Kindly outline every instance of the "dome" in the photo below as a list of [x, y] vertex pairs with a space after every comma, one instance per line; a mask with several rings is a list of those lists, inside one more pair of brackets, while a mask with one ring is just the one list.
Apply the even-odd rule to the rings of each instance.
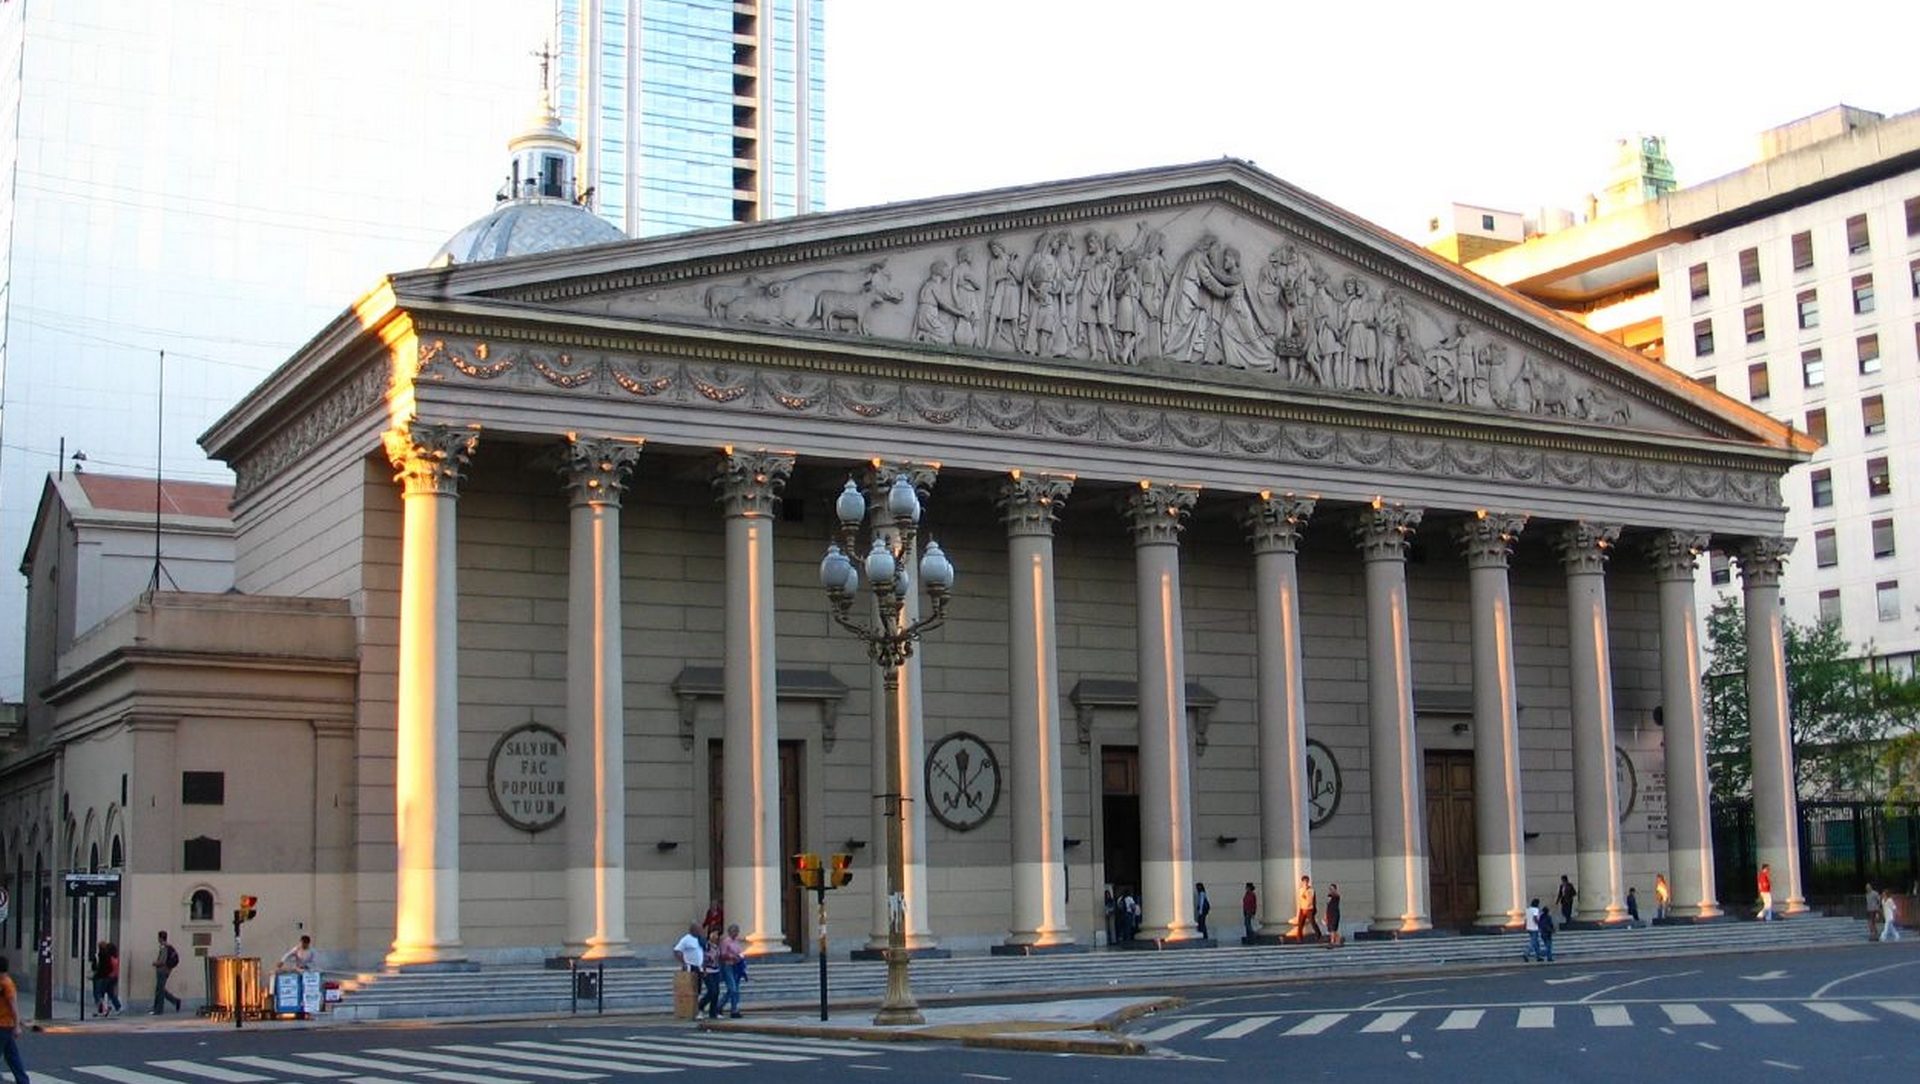
[[626, 240], [624, 232], [587, 209], [564, 200], [517, 200], [508, 202], [456, 233], [436, 254], [430, 265], [465, 264]]

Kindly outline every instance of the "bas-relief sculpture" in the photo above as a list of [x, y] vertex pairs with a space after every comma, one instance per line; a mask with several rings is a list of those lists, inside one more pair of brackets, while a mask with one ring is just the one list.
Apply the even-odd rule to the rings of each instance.
[[[704, 316], [713, 321], [899, 340], [923, 344], [1110, 366], [1201, 367], [1270, 375], [1277, 382], [1342, 392], [1617, 424], [1631, 421], [1632, 405], [1624, 395], [1531, 353], [1467, 319], [1447, 313], [1299, 241], [1216, 207], [1123, 226], [1101, 223], [988, 238], [981, 262], [974, 246], [895, 253], [845, 266], [782, 274], [763, 272], [700, 286], [662, 288], [646, 293], [644, 316]], [[611, 302], [623, 313], [640, 299]], [[896, 282], [918, 282], [910, 297]]]

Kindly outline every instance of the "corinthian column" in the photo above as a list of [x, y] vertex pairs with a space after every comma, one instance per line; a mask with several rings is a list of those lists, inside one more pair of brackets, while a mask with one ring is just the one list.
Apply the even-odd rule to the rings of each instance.
[[1014, 473], [1000, 488], [999, 504], [1009, 537], [1009, 655], [1013, 909], [1008, 945], [1030, 948], [1070, 945], [1075, 941], [1067, 920], [1063, 844], [1059, 704], [1054, 605], [1053, 524], [1071, 489], [1071, 477]]
[[1511, 550], [1527, 521], [1527, 516], [1481, 511], [1458, 527], [1455, 536], [1467, 560], [1470, 582], [1475, 814], [1480, 910], [1474, 924], [1482, 927], [1517, 928], [1523, 926], [1527, 895], [1509, 570]]
[[1424, 513], [1376, 499], [1355, 521], [1353, 535], [1363, 557], [1365, 569], [1368, 701], [1370, 742], [1370, 796], [1374, 874], [1374, 931], [1393, 934], [1430, 930], [1429, 879], [1424, 816], [1423, 764], [1414, 723], [1405, 559], [1407, 544]]
[[[875, 795], [902, 794], [904, 887], [906, 947], [913, 952], [938, 948], [930, 926], [926, 863], [925, 781], [922, 772], [925, 756], [921, 662], [917, 651], [899, 670], [897, 718], [900, 722], [901, 780], [887, 780], [887, 740], [882, 676], [876, 667], [871, 686], [876, 692], [870, 763]], [[864, 478], [868, 501], [870, 535], [897, 545], [899, 535], [887, 510], [887, 494], [897, 477], [907, 476], [924, 508], [937, 478], [938, 464], [875, 461]], [[890, 908], [885, 877], [869, 877], [873, 889], [872, 927], [867, 945], [869, 952], [887, 947]], [[920, 616], [917, 545], [914, 551], [904, 553], [899, 563], [901, 580], [907, 585], [904, 596], [905, 618], [909, 623]], [[874, 848], [873, 869], [886, 870], [889, 859], [885, 804], [875, 802], [869, 836]]]
[[1567, 525], [1556, 539], [1567, 581], [1570, 667], [1569, 671], [1578, 899], [1576, 915], [1581, 921], [1614, 922], [1624, 920], [1624, 878], [1621, 866], [1614, 719], [1604, 566], [1620, 531], [1619, 526], [1580, 522]]
[[1300, 878], [1311, 873], [1308, 796], [1304, 784], [1306, 769], [1306, 719], [1302, 674], [1296, 545], [1317, 503], [1311, 498], [1263, 493], [1248, 503], [1240, 517], [1254, 552], [1257, 692], [1263, 898], [1271, 902], [1262, 916], [1262, 936], [1297, 935], [1295, 900]]
[[795, 464], [791, 453], [724, 451], [713, 485], [724, 510], [726, 590], [724, 685], [724, 904], [730, 921], [740, 924], [749, 955], [788, 952], [783, 934], [781, 897], [785, 860], [781, 853], [772, 518], [775, 500]]
[[566, 819], [568, 905], [567, 944], [570, 953], [592, 960], [629, 954], [625, 927], [624, 734], [620, 536], [620, 492], [641, 448], [637, 441], [572, 438], [566, 447], [562, 470], [570, 497], [567, 725], [567, 772], [570, 814]]
[[1785, 901], [1778, 913], [1792, 914], [1806, 911], [1797, 841], [1798, 817], [1788, 705], [1783, 623], [1779, 585], [1784, 563], [1793, 548], [1794, 538], [1752, 538], [1736, 550], [1743, 586], [1746, 632], [1749, 720], [1752, 751], [1752, 784], [1757, 860], [1772, 865], [1773, 898]]
[[1650, 555], [1659, 592], [1662, 722], [1668, 813], [1668, 845], [1672, 915], [1678, 917], [1711, 918], [1721, 914], [1716, 895], [1701, 684], [1699, 631], [1695, 599], [1695, 570], [1697, 555], [1708, 547], [1708, 534], [1667, 530], [1655, 537]]
[[1138, 748], [1140, 775], [1142, 935], [1151, 941], [1191, 940], [1199, 936], [1194, 915], [1191, 801], [1180, 594], [1179, 537], [1198, 495], [1197, 488], [1144, 482], [1128, 499], [1125, 510], [1135, 543], [1138, 675]]
[[403, 488], [403, 506], [395, 772], [397, 877], [395, 936], [386, 962], [394, 967], [462, 961], [459, 915], [459, 842], [456, 506], [458, 483], [477, 442], [478, 430], [409, 422], [384, 434], [385, 449]]

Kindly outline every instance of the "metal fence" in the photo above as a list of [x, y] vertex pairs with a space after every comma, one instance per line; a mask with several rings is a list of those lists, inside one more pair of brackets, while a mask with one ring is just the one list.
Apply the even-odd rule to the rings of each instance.
[[[1867, 882], [1913, 892], [1920, 883], [1920, 803], [1804, 802], [1799, 807], [1798, 839], [1804, 892], [1811, 903], [1836, 906], [1861, 894]], [[1753, 896], [1757, 864], [1751, 803], [1714, 806], [1713, 825], [1716, 878], [1722, 903], [1743, 905]]]

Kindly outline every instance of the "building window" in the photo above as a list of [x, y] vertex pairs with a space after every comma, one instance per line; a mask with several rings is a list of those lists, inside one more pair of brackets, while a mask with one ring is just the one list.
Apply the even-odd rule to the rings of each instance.
[[1846, 224], [1848, 250], [1850, 254], [1864, 253], [1870, 249], [1870, 239], [1867, 216], [1863, 214], [1848, 217]]
[[1860, 336], [1856, 341], [1856, 348], [1859, 372], [1864, 375], [1881, 372], [1881, 356], [1877, 333]]
[[1820, 469], [1811, 472], [1811, 505], [1816, 508], [1830, 507], [1833, 503], [1833, 489], [1830, 469]]
[[1801, 361], [1803, 376], [1803, 386], [1809, 388], [1823, 386], [1825, 382], [1825, 370], [1822, 352], [1818, 349], [1811, 349], [1802, 352]]
[[1495, 228], [1495, 220], [1493, 215], [1484, 213], [1481, 217], [1481, 228], [1486, 231], [1493, 231]]
[[1920, 299], [1920, 259], [1916, 259], [1910, 262], [1910, 292], [1912, 297]]
[[1920, 195], [1906, 199], [1904, 204], [1906, 232], [1909, 237], [1920, 236]]
[[1713, 551], [1710, 555], [1709, 563], [1710, 573], [1710, 582], [1714, 585], [1728, 585], [1731, 581], [1731, 562], [1728, 554], [1718, 551]]
[[1696, 378], [1697, 382], [1709, 390], [1717, 390], [1717, 374], [1707, 374], [1707, 375]]
[[1874, 558], [1892, 557], [1896, 553], [1894, 523], [1891, 518], [1883, 518], [1872, 521], [1871, 533]]
[[1770, 398], [1770, 383], [1767, 364], [1763, 361], [1748, 365], [1749, 401], [1756, 402]]
[[212, 892], [203, 888], [194, 891], [190, 897], [189, 904], [189, 922], [212, 922], [215, 902]]
[[1891, 483], [1889, 459], [1884, 456], [1869, 458], [1867, 465], [1868, 492], [1870, 497], [1888, 496], [1891, 492]]
[[1840, 593], [1836, 588], [1819, 591], [1819, 620], [1824, 623], [1839, 624], [1842, 619], [1842, 614], [1840, 602]]
[[1690, 298], [1697, 300], [1709, 296], [1710, 291], [1708, 269], [1707, 263], [1693, 264], [1689, 269]]
[[1798, 326], [1802, 329], [1811, 329], [1819, 327], [1819, 309], [1816, 289], [1799, 292], [1796, 300]]
[[1826, 407], [1808, 409], [1805, 418], [1805, 429], [1808, 434], [1824, 444], [1828, 438], [1828, 425]]
[[1853, 311], [1857, 314], [1869, 314], [1875, 310], [1875, 294], [1872, 274], [1856, 275], [1852, 280]]
[[217, 839], [201, 836], [184, 841], [182, 869], [187, 872], [218, 872], [221, 868], [221, 842]]
[[1765, 337], [1764, 315], [1763, 306], [1756, 304], [1745, 308], [1743, 315], [1746, 342], [1751, 343], [1763, 341]]
[[1803, 231], [1792, 235], [1791, 244], [1792, 267], [1796, 271], [1808, 270], [1814, 266], [1812, 236], [1810, 231]]
[[182, 775], [182, 804], [224, 805], [224, 772], [212, 771], [184, 771]]
[[1862, 399], [1861, 406], [1864, 435], [1883, 435], [1886, 430], [1886, 415], [1883, 396], [1876, 394]]
[[1814, 537], [1815, 565], [1820, 568], [1834, 567], [1838, 562], [1836, 529], [1829, 528], [1816, 531]]
[[1761, 280], [1758, 252], [1757, 248], [1749, 248], [1740, 251], [1738, 258], [1741, 285], [1745, 287], [1759, 284]]
[[1703, 357], [1712, 355], [1714, 351], [1714, 344], [1712, 324], [1710, 319], [1697, 320], [1694, 326], [1694, 349], [1697, 357]]
[[1897, 581], [1882, 581], [1876, 584], [1876, 593], [1877, 613], [1879, 620], [1884, 622], [1900, 620], [1900, 607], [1898, 585]]

